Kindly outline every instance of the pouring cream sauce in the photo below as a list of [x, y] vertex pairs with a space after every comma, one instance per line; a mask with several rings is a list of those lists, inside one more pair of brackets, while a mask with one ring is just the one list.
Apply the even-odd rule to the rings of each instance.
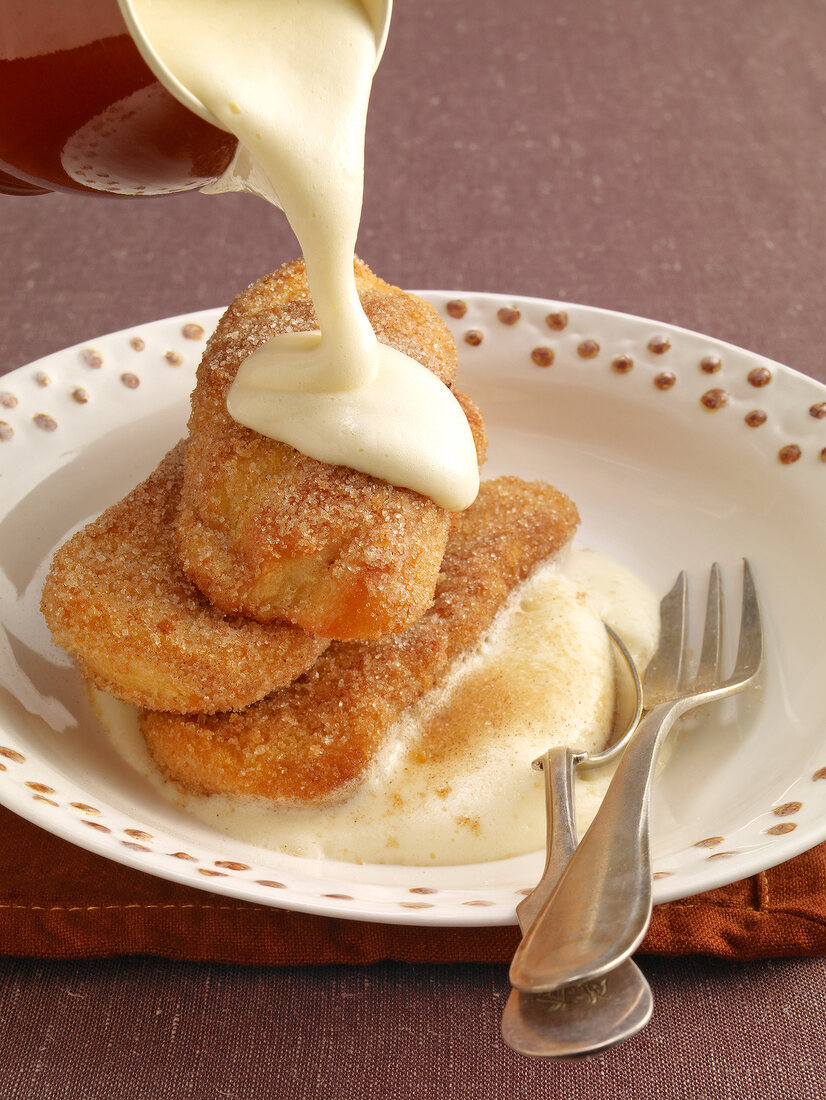
[[134, 0], [131, 8], [151, 49], [179, 82], [240, 140], [239, 153], [222, 188], [252, 190], [283, 208], [302, 249], [320, 332], [276, 335], [243, 363], [229, 394], [228, 411], [239, 422], [322, 461], [347, 466], [419, 492], [452, 511], [464, 510], [477, 496], [479, 480], [475, 448], [467, 420], [452, 393], [422, 365], [378, 342], [358, 300], [353, 265], [362, 201], [365, 126], [372, 76], [378, 60], [375, 28], [358, 0]]

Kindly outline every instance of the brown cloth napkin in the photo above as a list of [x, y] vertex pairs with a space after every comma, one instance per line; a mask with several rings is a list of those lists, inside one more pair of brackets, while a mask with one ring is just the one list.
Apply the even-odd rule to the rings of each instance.
[[[0, 807], [0, 955], [48, 958], [109, 957], [142, 954], [185, 960], [264, 965], [366, 964], [383, 960], [434, 963], [470, 962], [487, 963], [509, 962], [518, 941], [517, 927], [450, 928], [385, 925], [301, 914], [214, 895], [162, 880], [79, 849]], [[826, 843], [784, 864], [727, 887], [655, 908], [652, 922], [641, 951], [661, 955], [704, 954], [733, 959], [826, 954], [826, 848]]]

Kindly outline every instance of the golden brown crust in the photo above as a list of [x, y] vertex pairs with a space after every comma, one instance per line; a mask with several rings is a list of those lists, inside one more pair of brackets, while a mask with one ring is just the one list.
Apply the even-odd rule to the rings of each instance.
[[[273, 334], [315, 328], [316, 322], [302, 261], [295, 261], [254, 284], [231, 304], [206, 347], [193, 396], [190, 435], [178, 529], [178, 553], [184, 571], [221, 610], [265, 621], [284, 618], [318, 635], [342, 639], [374, 637], [400, 629], [424, 612], [432, 598], [450, 522], [448, 514], [425, 497], [346, 468], [321, 463], [236, 423], [226, 411], [227, 392], [242, 361]], [[450, 386], [456, 373], [456, 349], [447, 329], [430, 306], [377, 278], [362, 262], [356, 261], [356, 279], [362, 303], [379, 339], [414, 357]], [[482, 459], [485, 443], [481, 414], [466, 399], [462, 399]]]
[[371, 641], [334, 642], [310, 670], [297, 681], [242, 712], [232, 714], [176, 716], [144, 712], [140, 725], [153, 758], [170, 776], [194, 791], [242, 796], [257, 796], [277, 802], [308, 803], [333, 800], [362, 775], [393, 722], [445, 674], [451, 662], [480, 638], [513, 588], [541, 561], [559, 551], [573, 536], [578, 520], [576, 508], [567, 497], [547, 485], [505, 477], [483, 485], [475, 505], [455, 517], [434, 602], [424, 616], [399, 634]]
[[226, 710], [245, 706], [295, 678], [312, 664], [328, 643], [288, 624], [264, 625], [226, 616], [211, 606], [181, 570], [174, 549], [174, 524], [182, 479], [185, 444], [180, 442], [147, 480], [63, 545], [56, 554], [43, 591], [42, 610], [56, 642], [75, 656], [85, 676], [103, 690], [130, 704], [179, 712]]

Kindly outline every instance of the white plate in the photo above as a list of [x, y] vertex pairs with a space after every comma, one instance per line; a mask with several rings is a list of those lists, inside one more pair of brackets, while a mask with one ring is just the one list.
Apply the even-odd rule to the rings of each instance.
[[[738, 589], [740, 558], [751, 559], [766, 614], [768, 657], [763, 687], [742, 699], [697, 712], [655, 785], [654, 808], [655, 901], [663, 902], [725, 884], [779, 863], [826, 839], [826, 649], [822, 641], [826, 613], [826, 387], [777, 364], [707, 337], [650, 321], [591, 308], [503, 296], [433, 292], [425, 294], [448, 320], [458, 340], [461, 386], [483, 406], [490, 438], [488, 477], [506, 472], [551, 480], [576, 499], [584, 520], [578, 542], [608, 552], [664, 592], [682, 566], [702, 585], [710, 561], [718, 559], [732, 588]], [[242, 844], [209, 830], [167, 803], [118, 757], [88, 711], [75, 671], [51, 645], [37, 605], [50, 553], [69, 531], [127, 492], [184, 432], [194, 368], [218, 310], [162, 321], [56, 353], [0, 379], [0, 615], [0, 801], [21, 816], [80, 846], [161, 877], [262, 904], [358, 919], [436, 925], [513, 924], [515, 904], [540, 873], [541, 855], [452, 868], [376, 867], [296, 859]], [[550, 328], [546, 317], [566, 312], [564, 328]], [[759, 427], [747, 424], [756, 409], [766, 414]]]

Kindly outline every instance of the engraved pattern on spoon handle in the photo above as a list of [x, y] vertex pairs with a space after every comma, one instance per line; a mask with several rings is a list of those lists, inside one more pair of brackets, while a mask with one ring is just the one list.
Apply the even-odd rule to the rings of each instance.
[[512, 985], [528, 992], [548, 991], [603, 974], [631, 954], [643, 937], [651, 917], [652, 889], [649, 847], [649, 790], [658, 747], [681, 710], [671, 702], [653, 708], [640, 724], [622, 758], [598, 813], [571, 859], [557, 887], [543, 907], [515, 954], [510, 973]]

